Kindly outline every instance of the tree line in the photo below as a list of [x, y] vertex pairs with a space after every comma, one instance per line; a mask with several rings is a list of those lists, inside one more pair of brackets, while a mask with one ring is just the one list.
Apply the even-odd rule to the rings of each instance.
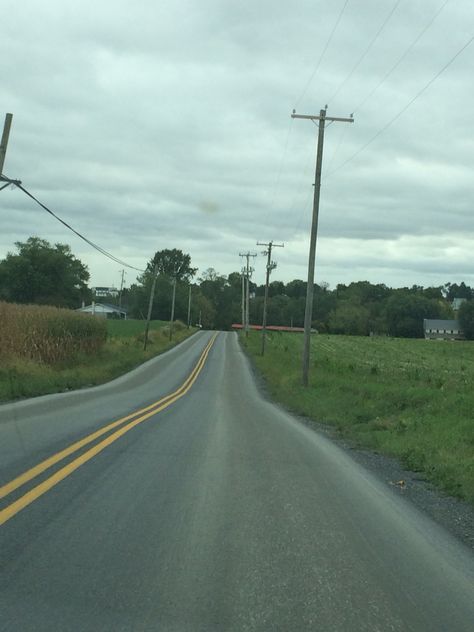
[[[454, 298], [468, 299], [459, 312], [459, 318], [467, 336], [474, 339], [474, 290], [463, 282], [427, 288], [418, 285], [400, 288], [391, 288], [384, 284], [373, 284], [367, 281], [338, 284], [333, 290], [326, 283], [314, 284], [313, 327], [320, 332], [336, 334], [363, 335], [376, 334], [403, 337], [423, 337], [423, 319], [450, 319], [455, 317], [451, 304]], [[176, 279], [175, 318], [187, 322], [189, 292], [191, 291], [191, 322], [210, 329], [230, 329], [233, 323], [241, 323], [242, 279], [238, 271], [223, 276], [210, 267], [197, 277], [197, 269], [191, 266], [191, 256], [178, 249], [164, 249], [156, 252], [150, 259], [145, 270], [130, 287], [124, 289], [121, 300], [130, 318], [146, 318], [153, 276], [157, 277], [152, 313], [152, 319], [169, 320], [171, 311], [172, 285]], [[27, 242], [16, 242], [17, 253], [9, 253], [0, 263], [0, 299], [11, 302], [45, 304], [74, 308], [93, 299], [92, 290], [88, 287], [89, 275], [87, 267], [73, 255], [69, 246], [64, 244], [52, 244], [37, 237], [30, 237]], [[270, 283], [267, 324], [303, 327], [306, 296], [306, 281], [295, 279], [287, 283], [275, 280]], [[252, 324], [262, 324], [264, 286], [250, 282], [250, 320]], [[104, 302], [117, 302], [111, 296]]]

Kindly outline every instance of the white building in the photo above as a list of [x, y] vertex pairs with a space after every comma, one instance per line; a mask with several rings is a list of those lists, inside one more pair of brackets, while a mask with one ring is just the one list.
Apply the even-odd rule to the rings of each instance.
[[76, 310], [80, 312], [87, 313], [100, 317], [104, 318], [127, 319], [127, 310], [123, 308], [113, 305], [104, 303], [100, 303], [92, 302], [92, 305], [84, 306]]
[[443, 339], [448, 340], [463, 339], [464, 337], [458, 320], [425, 319], [424, 320], [424, 333], [425, 339]]
[[119, 291], [117, 288], [113, 287], [101, 287], [97, 286], [99, 287], [92, 287], [91, 289], [96, 297], [103, 297], [101, 298], [108, 296], [116, 297], [119, 295]]

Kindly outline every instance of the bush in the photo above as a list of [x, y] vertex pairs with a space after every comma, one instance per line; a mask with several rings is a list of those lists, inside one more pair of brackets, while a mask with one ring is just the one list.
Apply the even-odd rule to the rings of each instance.
[[474, 340], [474, 300], [469, 300], [462, 304], [459, 310], [458, 317], [461, 328], [467, 340]]
[[0, 301], [0, 357], [3, 361], [18, 358], [28, 359], [43, 363], [52, 364], [68, 360], [77, 353], [94, 354], [104, 345], [107, 335], [106, 322], [90, 315], [75, 312], [70, 310], [46, 306], [10, 304]]

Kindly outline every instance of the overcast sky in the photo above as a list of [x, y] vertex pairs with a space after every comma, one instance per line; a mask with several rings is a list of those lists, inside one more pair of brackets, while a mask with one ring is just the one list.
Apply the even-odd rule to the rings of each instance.
[[[83, 234], [134, 267], [143, 268], [156, 250], [177, 247], [189, 253], [200, 272], [211, 266], [224, 275], [240, 268], [239, 252], [256, 251], [254, 281], [263, 283], [265, 260], [256, 241], [283, 241], [286, 248], [274, 250], [278, 265], [272, 279], [306, 278], [317, 131], [312, 121], [290, 119], [290, 113], [316, 114], [328, 103], [328, 116], [354, 116], [355, 124], [333, 123], [326, 131], [315, 281], [335, 283], [366, 280], [392, 285], [434, 285], [463, 280], [474, 285], [473, 71], [474, 43], [466, 47], [452, 63], [404, 112], [407, 105], [474, 35], [474, 3], [470, 0], [294, 0], [290, 2], [271, 0], [107, 0], [0, 0], [1, 127], [5, 111], [14, 115], [4, 174], [21, 180], [26, 188]], [[45, 213], [18, 189], [0, 191], [0, 258], [31, 235], [71, 245], [73, 251], [90, 269], [92, 285], [119, 285], [121, 266], [97, 253]], [[368, 146], [364, 146], [401, 112], [400, 116]], [[137, 273], [128, 269], [125, 283], [134, 282]]]

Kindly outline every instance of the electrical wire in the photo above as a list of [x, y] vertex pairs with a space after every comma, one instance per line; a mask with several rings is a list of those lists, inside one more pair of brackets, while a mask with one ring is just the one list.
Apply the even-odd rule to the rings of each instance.
[[301, 95], [295, 103], [295, 109], [297, 108], [301, 101], [304, 97], [320, 66], [332, 39], [342, 18], [349, 1], [350, 0], [345, 0], [344, 4], [338, 16], [331, 32], [327, 40], [319, 58], [315, 68], [309, 78]]
[[326, 178], [332, 175], [346, 165], [362, 152], [373, 142], [387, 130], [394, 122], [398, 120], [403, 113], [417, 100], [462, 53], [474, 40], [474, 34], [439, 71], [422, 87], [409, 102], [373, 136], [353, 154], [331, 172], [326, 175]]
[[338, 140], [333, 152], [327, 164], [327, 168], [329, 171], [331, 167], [334, 162], [335, 158], [338, 153], [346, 134], [349, 127], [350, 126], [344, 125], [342, 125]]
[[[287, 154], [291, 133], [293, 126], [294, 119], [290, 117], [290, 122], [288, 128], [284, 149], [277, 174], [277, 177], [273, 188], [273, 192], [270, 204], [268, 213], [270, 213], [273, 208], [274, 202], [278, 192], [280, 183], [283, 166]], [[267, 219], [265, 216], [265, 220]]]
[[339, 93], [343, 86], [347, 83], [368, 53], [391, 18], [393, 14], [399, 5], [402, 0], [396, 0], [390, 11], [375, 34], [362, 54], [356, 62], [347, 76], [343, 80], [330, 98], [328, 103], [331, 103], [336, 97]]
[[430, 27], [448, 3], [451, 0], [446, 0], [435, 13], [428, 23], [424, 27], [410, 44], [404, 52], [390, 69], [373, 89], [369, 93], [356, 107], [353, 111], [356, 112], [367, 103], [367, 102], [380, 87], [396, 69], [411, 51], [425, 33]]
[[99, 252], [113, 261], [128, 268], [141, 272], [145, 272], [145, 270], [135, 267], [118, 258], [87, 238], [62, 219], [34, 196], [19, 183], [15, 183], [17, 187], [38, 204], [43, 209], [77, 236]]

